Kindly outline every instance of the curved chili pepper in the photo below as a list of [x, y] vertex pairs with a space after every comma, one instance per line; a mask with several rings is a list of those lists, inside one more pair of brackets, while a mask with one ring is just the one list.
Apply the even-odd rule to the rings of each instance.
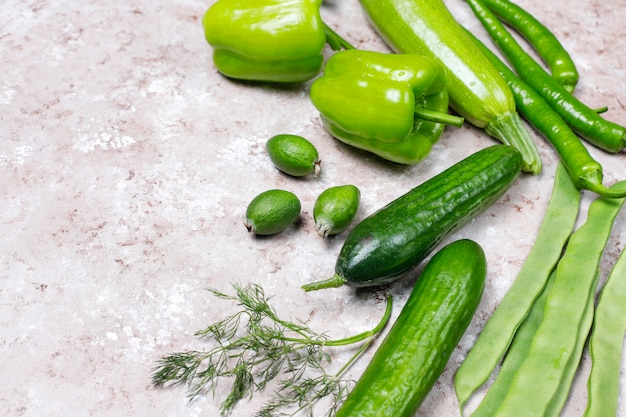
[[433, 144], [439, 140], [446, 124], [461, 126], [464, 119], [448, 114], [448, 99], [443, 68], [431, 59], [411, 54], [391, 54], [359, 50], [346, 50], [334, 54], [328, 61], [324, 70], [324, 75], [313, 82], [310, 93], [311, 100], [321, 114], [322, 121], [329, 132], [339, 140], [352, 146], [369, 151], [391, 161], [404, 164], [415, 164], [428, 155]]
[[551, 75], [558, 82], [566, 89], [572, 93], [578, 81], [579, 76], [574, 62], [569, 54], [554, 34], [542, 23], [526, 10], [508, 0], [484, 0], [484, 4], [495, 14], [524, 37], [546, 63], [550, 69]]
[[350, 44], [338, 35], [323, 22], [320, 14], [321, 0], [240, 0], [236, 2], [225, 0], [218, 0], [206, 12], [202, 21], [206, 40], [213, 48], [213, 61], [218, 70], [227, 77], [244, 80], [276, 82], [302, 82], [313, 78], [320, 72], [323, 64], [323, 49], [327, 42], [333, 49], [352, 48]]
[[522, 115], [529, 122], [548, 139], [555, 149], [577, 188], [589, 190], [605, 197], [621, 197], [626, 196], [626, 189], [609, 188], [603, 185], [603, 169], [601, 164], [592, 157], [580, 139], [570, 128], [560, 115], [553, 110], [540, 95], [527, 84], [513, 73], [501, 60], [478, 39], [468, 32], [474, 41], [485, 55], [492, 63], [506, 81], [513, 92], [518, 110]]
[[521, 78], [540, 94], [544, 99], [566, 122], [570, 127], [590, 143], [599, 148], [612, 153], [620, 152], [626, 145], [626, 127], [607, 120], [602, 117], [595, 111], [580, 101], [544, 71], [538, 63], [527, 53], [523, 49], [492, 12], [479, 0], [467, 0], [467, 2], [501, 51], [509, 61]]

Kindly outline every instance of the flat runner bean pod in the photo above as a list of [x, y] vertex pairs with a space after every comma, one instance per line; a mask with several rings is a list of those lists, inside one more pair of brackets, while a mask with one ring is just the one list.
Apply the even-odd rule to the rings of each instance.
[[587, 221], [571, 235], [565, 251], [557, 266], [551, 290], [548, 294], [542, 322], [535, 334], [527, 356], [520, 366], [511, 382], [509, 391], [497, 410], [497, 416], [536, 417], [552, 409], [554, 397], [558, 397], [563, 381], [567, 378], [568, 364], [575, 358], [580, 326], [584, 319], [589, 295], [594, 291], [600, 259], [606, 245], [615, 219], [624, 203], [624, 199], [599, 197], [590, 204]]
[[480, 49], [496, 68], [508, 84], [515, 98], [517, 107], [521, 115], [546, 137], [558, 154], [571, 176], [577, 188], [589, 190], [608, 197], [622, 197], [626, 195], [626, 190], [620, 190], [610, 189], [603, 185], [603, 169], [601, 164], [592, 157], [580, 138], [571, 129], [563, 119], [537, 92], [518, 76], [488, 48], [478, 39], [468, 32]]
[[565, 371], [557, 391], [550, 402], [544, 416], [547, 417], [559, 417], [570, 392], [572, 382], [578, 369], [591, 327], [593, 322], [595, 302], [595, 291], [599, 278], [599, 272], [597, 271], [594, 282], [590, 287], [590, 291], [581, 322], [578, 331], [578, 335], [573, 352], [566, 366]]
[[481, 0], [466, 0], [491, 37], [522, 79], [538, 92], [554, 110], [558, 112], [571, 128], [591, 144], [608, 152], [615, 153], [622, 151], [626, 145], [626, 127], [605, 119], [594, 110], [579, 100], [551, 77], [517, 42], [498, 19], [484, 4]]
[[505, 354], [518, 329], [546, 284], [550, 275], [561, 256], [562, 250], [573, 230], [579, 212], [580, 194], [575, 187], [562, 164], [558, 164], [551, 197], [535, 241], [524, 263], [512, 285], [487, 323], [455, 375], [454, 384], [457, 397], [461, 408], [472, 394], [487, 380], [500, 360]]
[[624, 301], [626, 297], [626, 250], [624, 250], [609, 275], [600, 295], [595, 314], [592, 333], [589, 344], [592, 364], [587, 383], [588, 399], [584, 417], [596, 417], [613, 416], [617, 414], [624, 335], [626, 331], [626, 305]]
[[[545, 287], [533, 303], [528, 314], [519, 325], [498, 373], [495, 379], [477, 408], [471, 414], [472, 417], [492, 417], [495, 411], [505, 397], [515, 372], [527, 355], [534, 335], [538, 328], [543, 317], [543, 311], [550, 286], [554, 274], [552, 273], [548, 279]], [[461, 415], [463, 415], [463, 410], [461, 407]]]
[[567, 90], [571, 92], [573, 91], [578, 81], [579, 75], [574, 62], [569, 54], [555, 35], [541, 22], [526, 10], [514, 3], [508, 0], [484, 0], [485, 5], [502, 20], [523, 36], [550, 68], [551, 76]]

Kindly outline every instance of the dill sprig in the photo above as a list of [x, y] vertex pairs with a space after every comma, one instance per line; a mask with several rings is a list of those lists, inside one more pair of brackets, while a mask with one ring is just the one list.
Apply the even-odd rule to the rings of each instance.
[[[354, 381], [344, 380], [340, 377], [369, 345], [388, 322], [391, 312], [391, 296], [387, 300], [385, 314], [376, 327], [371, 330], [343, 339], [330, 340], [325, 334], [316, 333], [304, 324], [281, 319], [271, 305], [261, 286], [256, 284], [241, 285], [233, 284], [235, 295], [229, 295], [214, 289], [208, 289], [212, 294], [221, 299], [235, 301], [241, 310], [195, 333], [196, 336], [210, 343], [209, 350], [180, 352], [163, 356], [153, 370], [152, 381], [155, 386], [170, 384], [187, 386], [189, 401], [207, 392], [214, 394], [219, 380], [228, 379], [232, 384], [229, 392], [220, 405], [221, 415], [227, 415], [240, 400], [264, 389], [270, 382], [275, 381], [277, 387], [273, 396], [256, 415], [262, 417], [290, 416], [303, 411], [308, 416], [312, 416], [314, 404], [321, 399], [330, 396], [332, 401], [326, 415], [333, 414], [345, 398]], [[325, 351], [325, 347], [350, 345], [359, 342], [364, 342], [338, 373], [330, 374], [325, 370], [331, 363], [330, 355]]]

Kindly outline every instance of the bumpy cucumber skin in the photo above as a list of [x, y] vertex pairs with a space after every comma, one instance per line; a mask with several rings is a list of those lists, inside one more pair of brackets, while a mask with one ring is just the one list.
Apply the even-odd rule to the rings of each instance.
[[468, 326], [480, 302], [484, 287], [487, 267], [484, 252], [478, 244], [470, 240], [464, 239], [451, 243], [435, 254], [425, 267], [396, 321], [376, 352], [362, 375], [342, 406], [334, 417], [370, 417], [379, 416], [412, 417], [445, 368], [452, 353]]
[[494, 145], [477, 152], [411, 190], [360, 222], [350, 231], [338, 256], [334, 270], [350, 287], [367, 287], [391, 283], [412, 269], [432, 251], [441, 241], [495, 202], [501, 195], [505, 193], [521, 171], [522, 157], [517, 150], [507, 145]]

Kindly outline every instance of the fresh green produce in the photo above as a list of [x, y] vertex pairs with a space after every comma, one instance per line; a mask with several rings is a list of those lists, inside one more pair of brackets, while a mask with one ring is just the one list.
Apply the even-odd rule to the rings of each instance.
[[358, 210], [360, 199], [360, 191], [355, 185], [343, 185], [328, 188], [319, 195], [316, 200], [314, 206], [313, 214], [317, 233], [324, 238], [330, 235], [334, 235], [340, 233], [348, 228], [353, 221]]
[[514, 147], [519, 150], [523, 157], [525, 171], [536, 173], [541, 171], [541, 159], [536, 146], [516, 111], [514, 98], [508, 86], [490, 62], [485, 58], [447, 8], [442, 0], [359, 0], [374, 26], [389, 46], [396, 52], [417, 54], [433, 58], [444, 67], [451, 107], [466, 120], [477, 127], [484, 128], [486, 132], [504, 143]]
[[[580, 193], [575, 186], [561, 162], [557, 167], [551, 197], [535, 241], [514, 282], [482, 330], [480, 335], [455, 375], [454, 384], [457, 397], [461, 408], [470, 397], [488, 378], [496, 368], [498, 362], [506, 355], [507, 359], [511, 355], [509, 347], [514, 339], [518, 338], [521, 326], [545, 287], [551, 273], [562, 255], [562, 251], [574, 228], [579, 213]], [[499, 383], [508, 389], [507, 377], [503, 377]]]
[[587, 406], [583, 417], [600, 417], [617, 415], [624, 336], [626, 332], [626, 276], [626, 251], [623, 251], [613, 268], [600, 294], [594, 317], [593, 328], [589, 343], [592, 364], [587, 383], [588, 391]]
[[[505, 396], [515, 372], [528, 353], [532, 339], [540, 324], [543, 317], [543, 311], [549, 287], [552, 281], [552, 276], [550, 276], [547, 281], [545, 286], [531, 305], [528, 313], [516, 328], [516, 332], [507, 351], [501, 366], [493, 383], [482, 400], [477, 408], [472, 412], [471, 417], [490, 417], [494, 416], [495, 411]], [[464, 415], [463, 410], [463, 404], [460, 404], [461, 410], [461, 415]], [[459, 373], [465, 364], [465, 360], [459, 369]], [[485, 358], [485, 362], [490, 359], [492, 358]], [[481, 334], [481, 339], [485, 339]]]
[[477, 152], [457, 163], [388, 204], [359, 223], [350, 231], [339, 254], [335, 267], [335, 275], [329, 279], [304, 285], [306, 291], [339, 286], [346, 284], [352, 287], [378, 286], [393, 282], [417, 266], [442, 240], [472, 219], [492, 204], [507, 191], [520, 172], [523, 158], [516, 149], [506, 145], [494, 145]]
[[600, 259], [606, 245], [613, 223], [623, 204], [625, 199], [599, 197], [591, 203], [585, 223], [572, 233], [564, 252], [556, 268], [554, 278], [547, 296], [542, 320], [534, 335], [527, 355], [515, 371], [506, 394], [497, 408], [496, 415], [504, 417], [508, 416], [523, 417], [549, 414], [557, 416], [561, 409], [563, 398], [563, 391], [570, 388], [572, 367], [578, 364], [582, 350], [579, 345], [588, 335], [591, 319], [588, 327], [583, 326], [587, 317], [589, 301], [595, 294]]
[[321, 169], [319, 164], [321, 163], [317, 149], [313, 144], [302, 136], [290, 134], [279, 134], [270, 138], [266, 144], [266, 150], [271, 160], [277, 168], [287, 174], [298, 177], [312, 174], [319, 175]]
[[320, 72], [323, 64], [323, 50], [327, 41], [333, 49], [352, 48], [349, 44], [326, 25], [321, 19], [320, 12], [321, 0], [218, 0], [205, 13], [202, 22], [206, 40], [213, 48], [213, 61], [218, 70], [225, 76], [236, 79], [275, 82], [299, 82], [311, 79]]
[[448, 96], [443, 68], [431, 59], [412, 54], [391, 54], [359, 50], [339, 51], [329, 59], [324, 69], [324, 75], [316, 79], [311, 86], [310, 95], [313, 104], [320, 112], [324, 125], [333, 136], [343, 142], [355, 147], [366, 150], [391, 161], [404, 164], [415, 164], [429, 154], [433, 144], [439, 140], [446, 124], [461, 126], [464, 119], [448, 114]]
[[552, 108], [557, 111], [572, 129], [593, 145], [608, 152], [617, 153], [624, 149], [626, 145], [626, 127], [607, 120], [579, 100], [564, 87], [553, 79], [521, 46], [491, 11], [479, 0], [467, 0], [472, 9], [499, 48], [509, 61], [520, 77], [539, 93]]
[[263, 192], [256, 196], [249, 204], [246, 211], [244, 224], [249, 231], [259, 235], [269, 235], [278, 233], [283, 231], [297, 220], [301, 211], [301, 204], [296, 195], [289, 191], [277, 189], [271, 189]]
[[[270, 303], [261, 286], [253, 284], [242, 286], [234, 283], [235, 295], [229, 295], [214, 289], [208, 289], [216, 297], [237, 303], [242, 310], [210, 325], [194, 334], [211, 345], [207, 350], [193, 350], [170, 354], [162, 358], [153, 370], [152, 381], [155, 386], [163, 386], [169, 383], [186, 385], [190, 400], [206, 392], [215, 392], [218, 383], [225, 380], [232, 383], [231, 389], [221, 404], [221, 415], [229, 414], [238, 401], [258, 391], [263, 391], [271, 382], [276, 382], [277, 387], [274, 397], [255, 415], [262, 416], [287, 415], [280, 411], [292, 411], [294, 416], [299, 411], [311, 412], [312, 405], [321, 398], [332, 395], [333, 401], [328, 412], [329, 416], [333, 414], [351, 386], [350, 381], [340, 379], [342, 374], [355, 361], [387, 324], [391, 315], [392, 299], [388, 296], [384, 316], [373, 329], [344, 339], [330, 339], [324, 334], [319, 334], [300, 322], [296, 323], [280, 318]], [[323, 348], [353, 345], [357, 343], [363, 343], [349, 361], [336, 373], [328, 374], [324, 368], [330, 363], [330, 356]], [[294, 413], [293, 406], [298, 407]]]
[[576, 66], [569, 54], [555, 35], [544, 25], [530, 13], [518, 5], [508, 0], [484, 0], [484, 4], [503, 21], [512, 27], [526, 39], [548, 66], [552, 77], [558, 82], [567, 90], [571, 92], [575, 89], [579, 76]]
[[412, 417], [443, 371], [452, 353], [470, 322], [481, 299], [487, 268], [485, 256], [481, 247], [471, 240], [458, 240], [438, 251], [426, 265], [400, 314], [364, 372], [335, 417], [370, 417], [379, 416]]
[[592, 157], [578, 135], [574, 133], [566, 122], [545, 101], [542, 96], [521, 79], [478, 39], [472, 36], [474, 40], [484, 54], [494, 65], [507, 82], [515, 97], [518, 110], [522, 115], [528, 121], [550, 141], [570, 174], [577, 188], [583, 190], [589, 190], [608, 197], [621, 197], [626, 195], [626, 190], [610, 189], [603, 185], [603, 169], [601, 164]]

